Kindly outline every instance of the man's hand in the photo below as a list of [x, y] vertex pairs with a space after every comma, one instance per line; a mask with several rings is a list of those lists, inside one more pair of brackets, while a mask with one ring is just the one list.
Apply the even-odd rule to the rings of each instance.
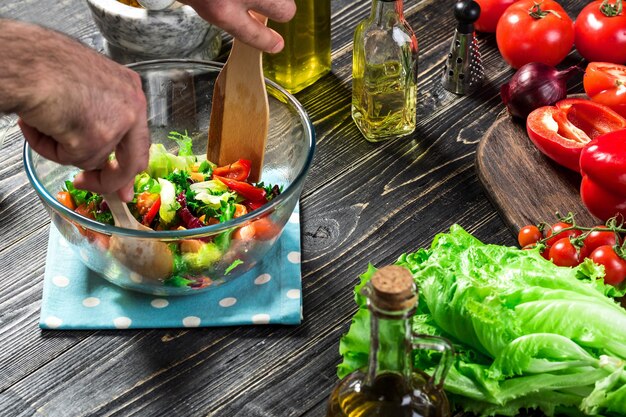
[[[0, 73], [0, 112], [16, 112], [20, 117], [20, 126], [27, 141], [36, 152], [49, 159], [63, 164], [76, 166], [85, 170], [74, 179], [76, 187], [102, 193], [117, 191], [126, 202], [132, 198], [134, 176], [147, 167], [149, 138], [146, 116], [146, 101], [138, 74], [106, 58], [87, 47], [58, 33], [27, 24], [0, 20], [0, 59], [3, 63], [3, 69]], [[109, 155], [115, 151], [115, 160], [109, 160]]]
[[278, 52], [284, 48], [284, 39], [272, 29], [266, 27], [253, 17], [249, 11], [253, 11], [265, 16], [274, 21], [283, 22], [289, 21], [295, 15], [296, 7], [294, 0], [178, 0], [193, 7], [200, 16], [209, 22], [223, 29], [239, 40], [261, 50], [272, 53]]

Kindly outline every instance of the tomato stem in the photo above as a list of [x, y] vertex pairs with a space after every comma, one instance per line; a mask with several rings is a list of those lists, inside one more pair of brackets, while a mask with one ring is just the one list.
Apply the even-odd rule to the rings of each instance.
[[600, 6], [600, 10], [605, 16], [609, 17], [613, 17], [617, 16], [621, 14], [623, 9], [622, 0], [616, 0], [614, 4], [610, 4], [608, 0], [604, 0]]
[[[529, 9], [529, 15], [534, 18], [536, 19], [540, 19], [544, 18], [549, 14], [553, 14], [559, 18], [560, 20], [562, 17], [556, 11], [552, 10], [545, 10], [541, 9], [541, 6], [542, 2], [535, 2], [533, 6]], [[620, 1], [621, 3], [621, 0], [617, 0]], [[604, 0], [607, 1], [609, 0]]]

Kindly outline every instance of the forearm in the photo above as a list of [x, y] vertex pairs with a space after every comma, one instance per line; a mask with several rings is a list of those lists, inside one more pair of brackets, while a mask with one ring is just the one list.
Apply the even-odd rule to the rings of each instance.
[[51, 30], [46, 29], [30, 24], [10, 20], [0, 19], [0, 93], [0, 113], [18, 113], [27, 111], [37, 106], [39, 97], [45, 96], [45, 80], [52, 71], [62, 70], [63, 55], [65, 50], [64, 45], [75, 41]]

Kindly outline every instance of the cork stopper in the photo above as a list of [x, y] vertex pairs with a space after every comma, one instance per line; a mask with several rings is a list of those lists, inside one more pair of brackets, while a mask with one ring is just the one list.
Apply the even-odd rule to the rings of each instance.
[[414, 307], [417, 301], [417, 296], [412, 275], [409, 270], [403, 267], [394, 265], [390, 265], [377, 270], [371, 279], [372, 293], [372, 301], [377, 308], [387, 311], [399, 311], [408, 309]]

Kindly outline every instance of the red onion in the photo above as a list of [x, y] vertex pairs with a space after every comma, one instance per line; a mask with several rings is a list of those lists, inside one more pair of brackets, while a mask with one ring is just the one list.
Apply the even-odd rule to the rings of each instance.
[[544, 106], [553, 105], [567, 96], [567, 80], [574, 74], [582, 70], [577, 66], [573, 66], [563, 71], [559, 71], [555, 68], [549, 65], [536, 62], [532, 62], [521, 67], [513, 76], [510, 81], [501, 87], [501, 97], [509, 112], [514, 117], [525, 118], [535, 109]]

